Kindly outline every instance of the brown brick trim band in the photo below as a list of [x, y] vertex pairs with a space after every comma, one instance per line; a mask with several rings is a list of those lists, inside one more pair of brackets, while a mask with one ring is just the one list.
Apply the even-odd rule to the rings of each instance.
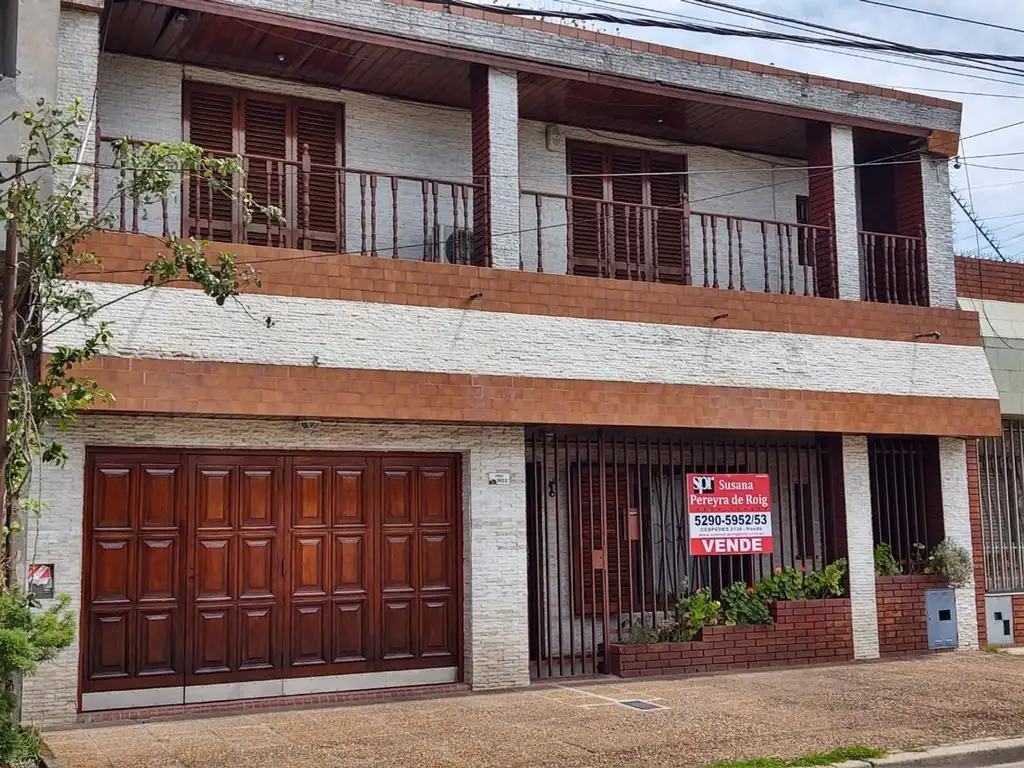
[[957, 257], [955, 261], [955, 271], [957, 296], [967, 298], [997, 300], [1012, 302], [1024, 302], [1024, 264], [981, 259]]
[[557, 379], [180, 361], [106, 356], [94, 360], [83, 368], [118, 397], [114, 404], [97, 406], [92, 410], [135, 413], [453, 422], [675, 427], [872, 434], [923, 434], [945, 436], [988, 436], [1000, 433], [999, 404], [994, 400], [921, 397]]
[[[484, 311], [749, 330], [976, 346], [981, 344], [978, 314], [956, 310], [725, 290], [451, 265], [340, 254], [317, 255], [312, 252], [244, 245], [216, 246], [233, 252], [240, 262], [253, 264], [261, 273], [263, 288], [251, 291], [272, 295], [479, 310]], [[153, 236], [98, 233], [87, 243], [103, 265], [102, 272], [86, 265], [76, 276], [81, 279], [139, 285], [143, 267], [166, 249]], [[940, 339], [918, 336], [938, 331]]]

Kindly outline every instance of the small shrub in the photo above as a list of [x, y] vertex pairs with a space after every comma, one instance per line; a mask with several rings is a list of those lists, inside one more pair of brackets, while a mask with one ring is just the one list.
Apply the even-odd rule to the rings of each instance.
[[657, 630], [644, 624], [643, 622], [636, 622], [631, 624], [628, 634], [624, 638], [622, 642], [626, 644], [637, 645], [645, 645], [659, 642], [660, 638]]
[[756, 595], [754, 589], [743, 582], [735, 582], [724, 590], [721, 597], [722, 609], [726, 625], [766, 625], [772, 623], [772, 617], [767, 604]]
[[928, 558], [928, 564], [925, 569], [926, 573], [940, 576], [946, 579], [953, 588], [964, 586], [969, 583], [973, 573], [973, 567], [970, 554], [966, 549], [947, 539], [935, 546]]
[[771, 576], [755, 585], [755, 595], [764, 602], [776, 601], [806, 600], [804, 585], [804, 573], [800, 570], [791, 567], [785, 569], [777, 568]]
[[808, 599], [820, 599], [832, 597], [841, 597], [843, 593], [842, 580], [848, 570], [848, 564], [846, 558], [840, 558], [827, 565], [823, 569], [806, 574], [804, 581], [804, 587]]
[[886, 543], [881, 543], [876, 546], [874, 550], [874, 566], [876, 575], [887, 577], [898, 576], [902, 574], [902, 569], [899, 563], [895, 559], [890, 545]]
[[712, 599], [710, 592], [704, 589], [700, 589], [693, 594], [680, 599], [676, 606], [677, 616], [676, 626], [670, 633], [670, 641], [677, 642], [687, 642], [695, 639], [704, 627], [718, 625], [721, 612], [721, 602]]

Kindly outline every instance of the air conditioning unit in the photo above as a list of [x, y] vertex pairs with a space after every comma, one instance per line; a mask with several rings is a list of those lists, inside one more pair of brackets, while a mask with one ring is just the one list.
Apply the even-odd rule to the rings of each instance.
[[425, 248], [424, 258], [429, 261], [463, 265], [469, 265], [471, 261], [473, 245], [473, 234], [471, 229], [444, 224], [439, 224], [436, 229], [437, 236], [430, 239]]

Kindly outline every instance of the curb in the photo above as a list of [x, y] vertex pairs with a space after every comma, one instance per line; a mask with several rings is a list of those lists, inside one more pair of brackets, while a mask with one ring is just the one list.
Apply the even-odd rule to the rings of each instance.
[[896, 753], [880, 759], [856, 760], [835, 764], [829, 768], [980, 768], [1024, 761], [1024, 738], [990, 739], [973, 741], [955, 745], [935, 748], [917, 752]]

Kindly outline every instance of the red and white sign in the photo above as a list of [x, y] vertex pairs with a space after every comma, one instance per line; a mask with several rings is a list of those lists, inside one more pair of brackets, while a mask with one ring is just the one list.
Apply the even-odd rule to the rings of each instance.
[[771, 514], [771, 483], [767, 474], [687, 474], [687, 504], [691, 555], [708, 556], [746, 554], [755, 555], [768, 554], [773, 551], [773, 540]]

